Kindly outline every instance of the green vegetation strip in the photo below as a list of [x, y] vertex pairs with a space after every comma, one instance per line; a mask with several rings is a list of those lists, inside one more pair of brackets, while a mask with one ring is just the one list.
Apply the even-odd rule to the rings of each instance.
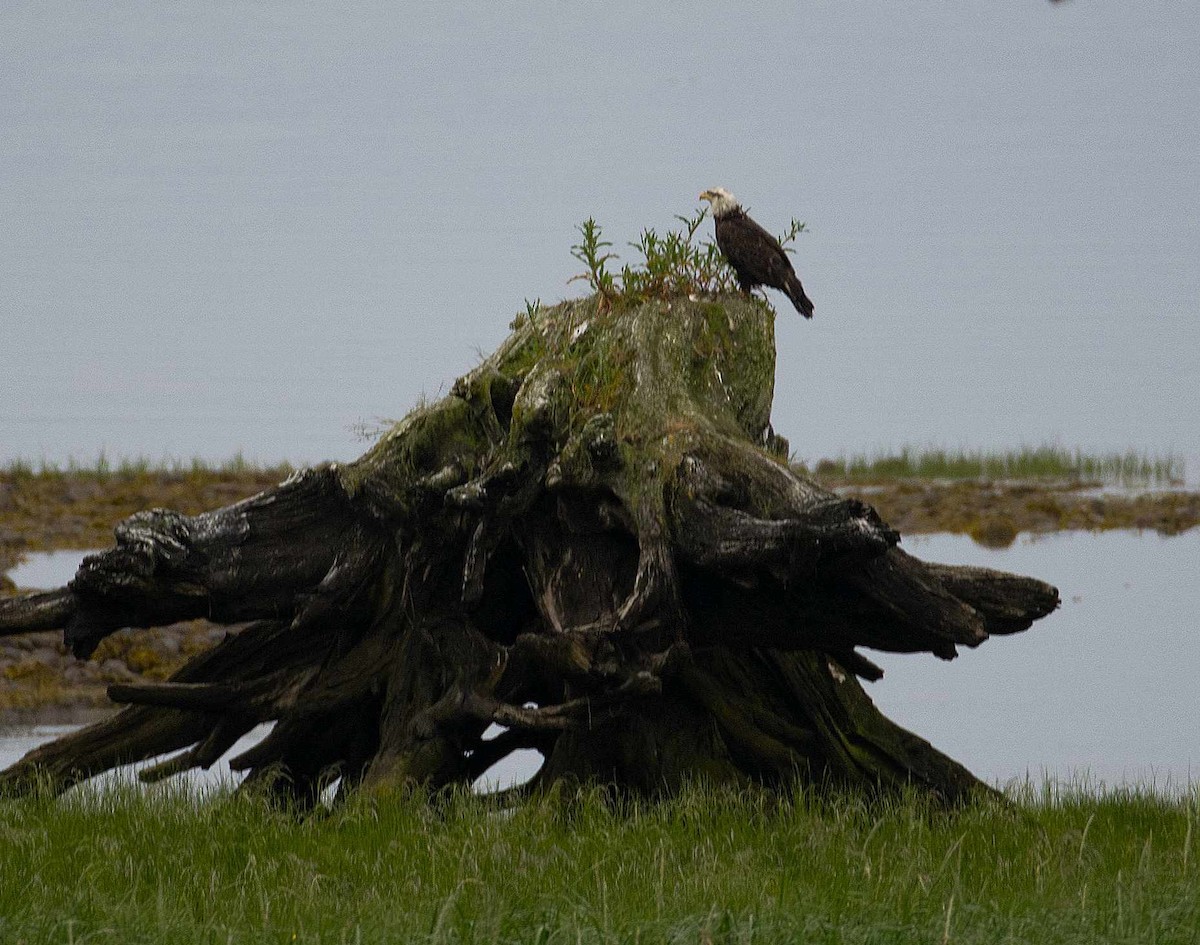
[[241, 476], [288, 475], [293, 471], [293, 466], [286, 462], [266, 466], [247, 460], [240, 452], [224, 462], [213, 463], [199, 458], [188, 460], [168, 457], [157, 461], [144, 457], [123, 458], [114, 462], [102, 451], [93, 463], [81, 463], [73, 458], [64, 464], [46, 461], [33, 462], [25, 459], [17, 459], [0, 466], [0, 478], [14, 480], [37, 478], [67, 478], [104, 482], [116, 479], [163, 478], [229, 479]]
[[1149, 455], [1136, 451], [1095, 455], [1051, 445], [1004, 451], [922, 449], [907, 447], [893, 453], [846, 456], [818, 461], [811, 469], [819, 479], [829, 478], [858, 483], [876, 483], [907, 479], [932, 480], [990, 480], [1001, 479], [1031, 481], [1045, 480], [1106, 485], [1138, 486], [1183, 484], [1185, 474], [1185, 460], [1175, 455]]
[[481, 942], [839, 942], [1200, 942], [1200, 872], [1196, 860], [1198, 797], [1170, 800], [1147, 793], [1024, 791], [1012, 806], [990, 801], [951, 815], [930, 810], [913, 800], [879, 804], [808, 794], [781, 802], [759, 795], [692, 790], [676, 801], [614, 809], [597, 793], [563, 794], [500, 813], [477, 797], [459, 796], [429, 805], [422, 798], [361, 800], [322, 816], [303, 818], [275, 812], [254, 798], [117, 788], [80, 793], [60, 801], [45, 797], [0, 801], [0, 942], [234, 943]]

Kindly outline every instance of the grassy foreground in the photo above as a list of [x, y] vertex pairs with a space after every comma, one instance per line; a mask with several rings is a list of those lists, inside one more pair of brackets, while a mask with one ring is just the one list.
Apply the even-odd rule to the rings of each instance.
[[0, 801], [0, 942], [356, 943], [361, 942], [885, 942], [1200, 942], [1200, 881], [1193, 834], [1200, 807], [1196, 796], [1175, 801], [1138, 793], [1081, 794], [1027, 791], [1012, 808], [992, 801], [954, 815], [929, 811], [913, 800], [882, 804], [805, 795], [780, 803], [761, 796], [694, 791], [675, 801], [614, 811], [595, 793], [553, 797], [499, 815], [478, 798], [454, 797], [432, 810], [416, 800], [359, 801], [326, 816], [302, 820], [272, 811], [253, 798], [119, 790], [85, 792], [61, 801], [45, 798]]

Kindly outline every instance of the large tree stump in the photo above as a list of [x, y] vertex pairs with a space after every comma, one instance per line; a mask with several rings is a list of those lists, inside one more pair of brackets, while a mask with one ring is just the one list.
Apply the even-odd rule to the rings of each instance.
[[[786, 787], [795, 780], [887, 790], [909, 784], [954, 803], [979, 786], [971, 773], [879, 714], [857, 680], [881, 673], [857, 648], [930, 653], [946, 659], [994, 634], [1016, 633], [1058, 606], [1057, 591], [1040, 581], [983, 569], [926, 564], [906, 554], [871, 507], [827, 492], [788, 467], [787, 444], [770, 429], [774, 371], [773, 312], [759, 300], [730, 296], [610, 307], [591, 298], [519, 316], [507, 341], [439, 401], [416, 408], [355, 463], [312, 468], [249, 500], [191, 518], [160, 509], [137, 514], [116, 528], [116, 547], [86, 559], [68, 588], [0, 603], [0, 634], [62, 627], [73, 652], [84, 658], [112, 631], [200, 617], [239, 627], [164, 683], [111, 686], [111, 699], [130, 706], [112, 718], [32, 752], [0, 777], [10, 790], [48, 781], [60, 789], [117, 765], [180, 751], [144, 773], [150, 780], [214, 762], [257, 723], [276, 720], [272, 734], [231, 764], [300, 804], [311, 804], [328, 778], [341, 775], [343, 789], [467, 784], [515, 749], [536, 748], [546, 758], [530, 789], [565, 779], [596, 779], [643, 792], [672, 792], [689, 777]], [[494, 722], [504, 733], [483, 738]]]

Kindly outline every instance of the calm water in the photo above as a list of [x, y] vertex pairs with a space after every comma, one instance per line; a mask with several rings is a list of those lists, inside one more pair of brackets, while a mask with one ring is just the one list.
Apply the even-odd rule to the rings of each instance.
[[776, 426], [805, 458], [909, 443], [1001, 447], [1055, 440], [1092, 449], [1144, 448], [1200, 455], [1200, 6], [1190, 2], [926, 0], [870, 7], [836, 2], [644, 4], [358, 4], [353, 16], [326, 4], [239, 3], [206, 10], [145, 0], [86, 6], [7, 0], [0, 20], [0, 460], [137, 455], [308, 461], [351, 458], [363, 449], [349, 429], [358, 420], [402, 415], [423, 391], [433, 396], [500, 340], [524, 300], [569, 295], [575, 225], [595, 214], [620, 253], [643, 226], [669, 227], [705, 186], [728, 185], [776, 232], [794, 215], [809, 222], [796, 259], [817, 311], [813, 323], [780, 319]]
[[[1067, 779], [1084, 775], [1109, 783], [1135, 782], [1175, 790], [1200, 774], [1200, 749], [1193, 722], [1200, 714], [1200, 692], [1193, 678], [1200, 661], [1200, 529], [1172, 538], [1128, 532], [1058, 534], [1033, 540], [1023, 537], [1008, 550], [987, 550], [962, 537], [945, 535], [905, 539], [911, 553], [932, 560], [989, 566], [1031, 574], [1057, 584], [1064, 599], [1062, 608], [1024, 634], [992, 640], [948, 663], [928, 657], [871, 654], [886, 668], [885, 679], [867, 688], [883, 712], [959, 760], [988, 781], [1002, 783], [1028, 776]], [[0, 764], [9, 764], [39, 741], [53, 737], [55, 731], [40, 729], [0, 738]], [[536, 754], [512, 758], [489, 774], [490, 783], [502, 786], [530, 775]], [[49, 585], [69, 579], [77, 560], [54, 555], [55, 574], [48, 569], [38, 572]], [[223, 765], [212, 776], [229, 777]]]
[[[237, 742], [227, 754], [207, 771], [193, 770], [173, 778], [172, 782], [208, 789], [232, 788], [241, 780], [241, 774], [232, 772], [227, 760], [250, 748], [269, 733], [271, 725], [262, 725], [253, 730]], [[34, 748], [77, 729], [75, 725], [43, 725], [13, 730], [0, 730], [0, 766], [6, 767]], [[109, 772], [94, 782], [102, 785], [136, 783], [136, 771], [155, 762], [151, 761], [142, 764], [130, 766]]]
[[1108, 782], [1181, 783], [1200, 775], [1200, 745], [1192, 721], [1200, 711], [1200, 692], [1193, 677], [1200, 662], [1200, 529], [1168, 539], [1149, 532], [1065, 533], [1034, 539], [1023, 537], [1008, 550], [987, 550], [964, 537], [943, 535], [904, 541], [911, 553], [932, 560], [988, 566], [1033, 575], [1057, 585], [1064, 601], [1061, 609], [1018, 636], [993, 639], [947, 664], [928, 658], [881, 656], [886, 678], [867, 688], [883, 712], [924, 737], [989, 781], [1087, 772]]
[[9, 578], [20, 588], [33, 589], [50, 589], [64, 586], [74, 575], [83, 557], [92, 552], [88, 550], [57, 550], [53, 551], [28, 554], [19, 565], [7, 572]]

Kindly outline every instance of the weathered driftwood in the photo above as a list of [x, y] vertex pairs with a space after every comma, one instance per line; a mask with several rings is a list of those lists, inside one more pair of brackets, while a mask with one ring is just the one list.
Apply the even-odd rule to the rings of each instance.
[[[689, 777], [784, 786], [795, 780], [888, 789], [909, 783], [947, 801], [959, 801], [979, 784], [965, 769], [879, 714], [856, 679], [881, 675], [857, 647], [954, 657], [957, 647], [1023, 629], [1058, 605], [1056, 589], [1035, 580], [982, 569], [925, 564], [897, 548], [898, 536], [867, 506], [829, 493], [789, 468], [786, 445], [769, 427], [774, 375], [773, 313], [759, 301], [730, 296], [604, 310], [591, 298], [520, 317], [507, 341], [440, 400], [416, 409], [355, 463], [312, 468], [249, 500], [191, 518], [160, 509], [137, 514], [116, 528], [116, 547], [86, 559], [68, 588], [0, 603], [0, 635], [61, 627], [75, 654], [84, 658], [111, 632], [199, 617], [239, 627], [164, 683], [112, 686], [110, 697], [130, 706], [110, 719], [38, 749], [0, 776], [10, 790], [46, 781], [61, 788], [120, 764], [180, 751], [142, 775], [149, 780], [212, 764], [257, 723], [276, 720], [272, 734], [231, 764], [300, 804], [312, 803], [328, 778], [339, 774], [344, 788], [467, 784], [514, 749], [534, 748], [546, 758], [530, 789], [568, 778], [597, 779], [646, 792], [671, 791]], [[484, 739], [493, 722], [504, 734]]]

